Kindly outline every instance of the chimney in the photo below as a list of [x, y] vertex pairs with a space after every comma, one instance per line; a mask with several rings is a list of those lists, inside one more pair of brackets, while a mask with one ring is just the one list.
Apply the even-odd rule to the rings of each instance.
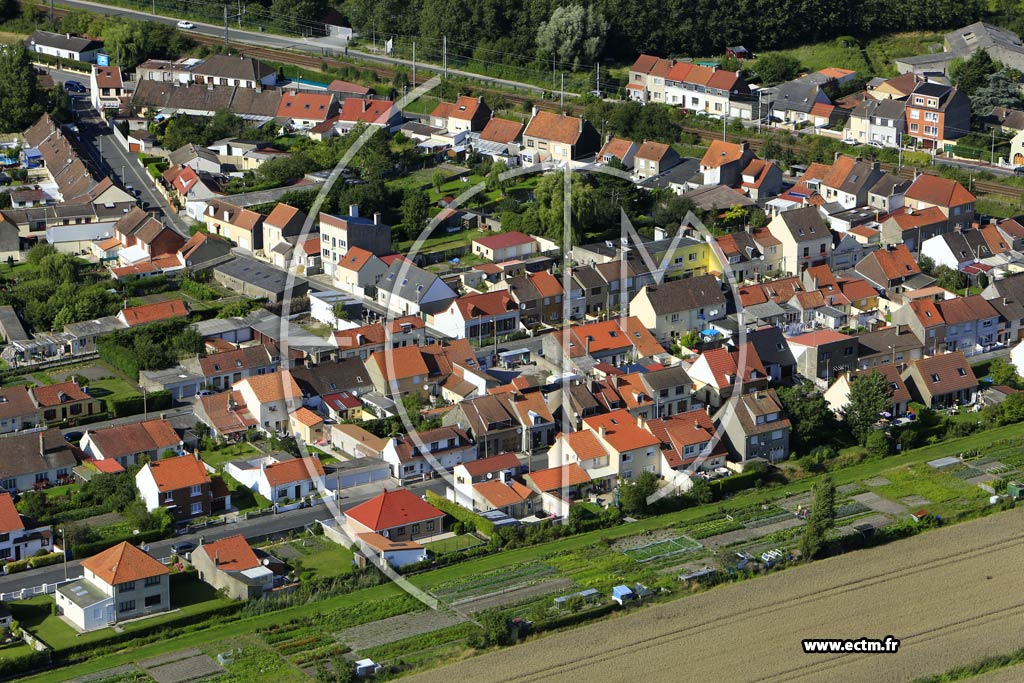
[[44, 432], [40, 431], [38, 435], [39, 437], [39, 451], [40, 455], [44, 455], [46, 451], [44, 441]]
[[637, 415], [637, 426], [642, 429], [646, 429], [646, 422], [647, 424], [646, 418], [642, 415]]
[[373, 222], [376, 226], [381, 224], [381, 213], [376, 211], [373, 215]]
[[359, 218], [359, 208], [358, 204], [349, 204], [349, 216], [355, 218]]
[[606, 429], [604, 425], [600, 425], [598, 430], [598, 434], [602, 437], [605, 437], [606, 431]]
[[219, 566], [219, 550], [215, 552], [214, 562], [215, 566]]
[[537, 107], [533, 105], [531, 112], [531, 117], [536, 117], [539, 111]]
[[582, 133], [584, 128], [584, 119], [582, 115], [580, 115], [579, 118], [579, 132]]

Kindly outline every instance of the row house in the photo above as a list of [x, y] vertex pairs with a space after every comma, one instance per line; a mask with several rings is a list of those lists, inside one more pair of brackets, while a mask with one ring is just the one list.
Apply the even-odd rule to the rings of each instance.
[[446, 309], [456, 297], [456, 293], [435, 274], [418, 267], [403, 258], [396, 258], [391, 261], [377, 288], [377, 301], [397, 316], [418, 315], [432, 313]]
[[163, 419], [156, 419], [122, 425], [116, 425], [93, 430], [87, 430], [81, 440], [80, 447], [82, 451], [96, 460], [113, 460], [126, 469], [135, 466], [143, 460], [152, 461], [159, 460], [166, 455], [179, 455], [183, 447], [183, 441], [170, 423]]
[[263, 375], [274, 372], [278, 368], [280, 361], [280, 352], [276, 344], [267, 344], [244, 347], [229, 351], [194, 357], [182, 361], [182, 367], [202, 377], [202, 382], [205, 387], [217, 391], [224, 390], [249, 377]]
[[918, 84], [906, 101], [907, 134], [914, 138], [920, 146], [926, 149], [939, 149], [947, 147], [954, 141], [970, 132], [971, 112], [971, 101], [965, 94], [953, 86], [926, 81]]
[[566, 359], [572, 367], [585, 372], [601, 361], [616, 366], [644, 359], [656, 359], [666, 355], [665, 349], [642, 323], [633, 315], [624, 319], [614, 318], [610, 320], [573, 326], [566, 330], [558, 330], [544, 337], [543, 344], [544, 356], [555, 359], [568, 352]]
[[911, 398], [909, 390], [902, 378], [898, 367], [890, 364], [878, 366], [842, 374], [836, 380], [824, 393], [824, 397], [833, 411], [840, 415], [847, 408], [852, 384], [859, 379], [866, 377], [876, 372], [882, 375], [891, 391], [890, 403], [886, 409], [892, 419], [897, 419], [906, 416]]
[[317, 494], [327, 486], [325, 470], [317, 455], [306, 457], [294, 457], [285, 453], [273, 453], [248, 461], [232, 461], [225, 465], [224, 472], [244, 486], [276, 504], [286, 501], [298, 501]]
[[686, 371], [693, 383], [693, 399], [714, 408], [720, 408], [741, 387], [743, 392], [750, 392], [767, 386], [768, 374], [754, 345], [747, 343], [744, 347], [732, 350], [721, 347], [710, 349], [699, 355]]
[[644, 103], [649, 102], [666, 103], [666, 81], [673, 67], [672, 61], [649, 55], [640, 55], [630, 68], [627, 90], [630, 99]]
[[709, 67], [687, 62], [681, 62], [673, 65], [665, 79], [665, 104], [682, 106], [686, 110], [728, 117], [747, 119], [755, 118], [759, 115], [748, 107], [735, 106], [734, 100], [742, 99], [749, 103], [750, 99], [750, 89], [740, 72], [736, 72], [720, 69], [716, 66]]
[[723, 412], [722, 424], [729, 449], [733, 457], [742, 464], [753, 458], [760, 458], [774, 463], [786, 459], [789, 454], [789, 437], [791, 424], [785, 413], [780, 400], [773, 389], [766, 389], [733, 397], [730, 401], [730, 410]]
[[845, 136], [862, 144], [872, 143], [889, 148], [898, 148], [902, 145], [903, 137], [907, 131], [906, 120], [906, 101], [889, 98], [878, 100], [866, 98], [852, 110], [844, 132]]
[[856, 338], [833, 330], [825, 329], [802, 334], [788, 338], [787, 342], [797, 363], [797, 371], [806, 378], [829, 381], [839, 373], [856, 368], [858, 347]]
[[960, 352], [953, 352], [928, 357], [910, 362], [907, 368], [900, 375], [906, 384], [914, 401], [935, 409], [950, 408], [973, 404], [978, 394], [978, 381], [964, 354]]
[[904, 205], [919, 212], [931, 208], [938, 208], [947, 219], [948, 230], [969, 230], [974, 218], [976, 198], [957, 181], [933, 175], [919, 174], [905, 193]]
[[503, 289], [484, 293], [464, 295], [454, 300], [447, 309], [429, 317], [431, 327], [451, 338], [476, 340], [479, 344], [483, 340], [501, 338], [520, 330], [520, 307], [513, 299], [509, 291]]
[[668, 481], [674, 471], [683, 473], [711, 471], [726, 465], [727, 455], [725, 440], [716, 438], [715, 426], [705, 410], [696, 409], [665, 418], [647, 421], [647, 429], [660, 441], [662, 476]]
[[[375, 299], [377, 295], [377, 286], [388, 270], [387, 264], [370, 251], [359, 247], [350, 247], [340, 259], [332, 266], [327, 268], [333, 272], [333, 285], [343, 292], [362, 298]], [[324, 259], [325, 265], [331, 265], [326, 255]]]
[[214, 198], [208, 204], [202, 218], [208, 232], [228, 239], [240, 248], [250, 252], [254, 252], [263, 249], [263, 227], [264, 215], [246, 208], [236, 206], [223, 199]]
[[391, 469], [391, 476], [404, 485], [407, 481], [413, 481], [432, 477], [436, 471], [449, 472], [459, 465], [477, 459], [477, 447], [463, 430], [453, 426], [443, 426], [435, 429], [399, 437], [392, 437], [384, 447], [381, 456]]
[[726, 297], [719, 282], [712, 274], [667, 282], [655, 285], [645, 285], [630, 302], [629, 311], [664, 344], [672, 342], [676, 338], [691, 331], [706, 329], [711, 322], [723, 319], [726, 315]]
[[523, 134], [523, 145], [521, 153], [524, 163], [531, 164], [546, 162], [563, 165], [596, 153], [601, 147], [600, 135], [590, 122], [581, 117], [566, 116], [546, 111], [539, 111], [534, 108], [534, 113]]
[[71, 482], [72, 470], [78, 463], [75, 453], [64, 439], [59, 429], [52, 428], [43, 430], [17, 432], [0, 437], [0, 489], [13, 493], [67, 483]]
[[804, 268], [828, 262], [833, 242], [832, 234], [826, 222], [816, 207], [810, 206], [783, 212], [772, 219], [767, 228], [768, 232], [780, 242], [780, 271], [793, 275], [801, 273]]
[[425, 325], [422, 319], [414, 316], [407, 316], [388, 321], [335, 331], [331, 337], [331, 341], [338, 349], [337, 358], [342, 359], [357, 357], [365, 361], [370, 354], [390, 348], [399, 348], [409, 346], [424, 346], [427, 340]]

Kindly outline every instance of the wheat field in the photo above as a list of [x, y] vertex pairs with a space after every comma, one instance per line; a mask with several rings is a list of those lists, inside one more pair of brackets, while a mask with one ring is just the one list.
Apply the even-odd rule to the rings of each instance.
[[[993, 654], [1008, 653], [1024, 645], [1024, 509], [1017, 509], [876, 548], [822, 561], [649, 608], [471, 658], [408, 678], [416, 683], [463, 681], [482, 683], [552, 681], [639, 681], [650, 683], [770, 681], [868, 683], [906, 682]], [[897, 654], [806, 655], [800, 646], [803, 638], [883, 638], [890, 634], [903, 642]]]

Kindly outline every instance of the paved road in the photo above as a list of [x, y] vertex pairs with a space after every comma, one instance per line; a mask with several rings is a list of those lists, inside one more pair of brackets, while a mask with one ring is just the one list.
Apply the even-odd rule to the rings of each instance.
[[[238, 534], [253, 538], [300, 528], [315, 521], [329, 519], [333, 516], [330, 507], [325, 504], [313, 507], [241, 521], [204, 530], [198, 533], [179, 536], [149, 544], [149, 553], [155, 557], [162, 558], [171, 555], [171, 545], [187, 541], [198, 543], [201, 536], [207, 542]], [[54, 565], [7, 576], [0, 576], [0, 592], [10, 592], [63, 580], [65, 575], [64, 565]], [[340, 507], [344, 511], [377, 495], [385, 488], [394, 488], [394, 483], [390, 480], [360, 486], [344, 490]], [[441, 478], [429, 481], [410, 484], [405, 487], [422, 496], [428, 489], [443, 494], [445, 483]], [[74, 578], [82, 575], [80, 559], [67, 562], [68, 577]]]
[[[345, 43], [336, 38], [307, 38], [283, 36], [229, 28], [229, 41], [236, 43], [245, 43], [272, 48], [293, 50], [318, 55], [344, 56]], [[149, 20], [174, 25], [179, 19], [143, 11], [104, 5], [83, 0], [61, 0], [61, 4], [76, 9], [80, 9], [102, 14], [130, 17], [143, 20]], [[550, 91], [533, 85], [509, 80], [484, 76], [471, 72], [448, 68], [448, 74], [472, 79], [491, 84], [525, 90], [539, 94]], [[378, 55], [349, 48], [349, 54], [360, 59], [385, 64], [397, 64], [412, 67], [413, 61], [404, 59]], [[187, 32], [220, 38], [224, 37], [224, 27], [194, 21], [194, 28]], [[416, 65], [419, 70], [440, 73], [444, 71], [442, 67], [417, 61]], [[571, 97], [576, 97], [576, 93], [565, 93]]]
[[163, 214], [163, 223], [174, 229], [184, 236], [188, 236], [188, 226], [156, 191], [148, 174], [139, 164], [137, 157], [128, 153], [117, 140], [108, 125], [102, 120], [97, 112], [91, 108], [77, 111], [79, 137], [83, 146], [101, 170], [107, 173], [120, 185], [134, 187], [139, 193], [138, 197], [145, 208], [158, 210]]

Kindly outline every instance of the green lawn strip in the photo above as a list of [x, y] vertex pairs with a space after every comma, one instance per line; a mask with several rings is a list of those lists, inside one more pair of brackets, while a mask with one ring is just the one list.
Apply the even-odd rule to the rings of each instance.
[[23, 642], [21, 643], [17, 643], [0, 648], [0, 660], [14, 658], [28, 654], [33, 650], [30, 646]]
[[[343, 547], [329, 540], [319, 537], [306, 537], [299, 540], [288, 542], [291, 547], [301, 553], [301, 557], [296, 558], [301, 566], [304, 575], [308, 573], [317, 577], [333, 577], [352, 572], [353, 554], [349, 548]], [[268, 546], [267, 551], [274, 555], [274, 546]], [[301, 546], [303, 542], [312, 544], [307, 546]]]
[[[607, 529], [598, 530], [534, 546], [506, 551], [424, 573], [409, 578], [416, 586], [427, 589], [452, 580], [534, 560], [543, 555], [559, 552], [566, 552], [590, 545], [603, 538], [615, 539], [633, 535], [649, 530], [680, 525], [686, 522], [723, 512], [723, 508], [734, 508], [740, 501], [744, 506], [764, 504], [794, 494], [810, 490], [823, 476], [819, 475], [778, 487], [742, 493], [728, 500], [649, 518]], [[872, 478], [886, 470], [908, 464], [922, 462], [965, 451], [981, 449], [997, 441], [1024, 435], [1024, 422], [985, 431], [981, 433], [912, 450], [902, 454], [864, 463], [831, 473], [832, 479], [838, 485]]]
[[235, 637], [255, 631], [260, 628], [285, 622], [294, 618], [308, 617], [317, 614], [329, 614], [336, 611], [357, 609], [360, 603], [405, 594], [397, 585], [389, 583], [324, 600], [314, 605], [304, 604], [252, 617], [242, 618], [208, 628], [204, 628], [179, 636], [120, 652], [89, 658], [70, 667], [47, 672], [23, 680], [38, 683], [56, 682], [184, 649], [204, 646], [212, 641]]
[[425, 543], [424, 547], [432, 551], [437, 554], [452, 552], [483, 544], [481, 540], [469, 534], [465, 534], [433, 542]]

